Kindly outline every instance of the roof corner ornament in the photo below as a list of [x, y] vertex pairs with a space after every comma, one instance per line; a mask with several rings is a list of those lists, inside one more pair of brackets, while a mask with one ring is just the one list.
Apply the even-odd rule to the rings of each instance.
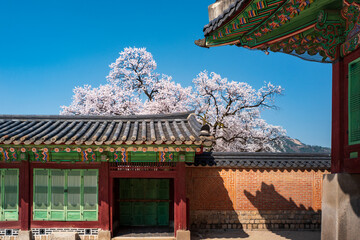
[[199, 39], [194, 41], [194, 42], [197, 46], [205, 48], [210, 48], [206, 46], [206, 38], [202, 38], [204, 39]]
[[210, 136], [210, 126], [206, 124], [202, 126], [200, 132], [200, 136]]

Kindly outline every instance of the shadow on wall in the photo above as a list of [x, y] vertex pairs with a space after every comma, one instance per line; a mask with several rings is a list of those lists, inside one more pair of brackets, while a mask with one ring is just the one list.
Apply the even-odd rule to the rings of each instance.
[[[301, 204], [298, 206], [291, 198], [287, 199], [277, 192], [273, 184], [267, 184], [262, 181], [260, 192], [259, 190], [253, 195], [248, 191], [244, 189], [244, 194], [251, 203], [258, 211], [262, 219], [261, 222], [264, 223], [264, 227], [281, 236], [288, 237], [287, 232], [275, 231], [280, 229], [289, 230], [297, 230], [301, 229], [310, 230], [320, 230], [320, 223], [321, 211], [314, 211], [312, 207], [307, 208]], [[282, 209], [276, 214], [268, 209]]]
[[[295, 240], [302, 239], [319, 239], [319, 232], [309, 231], [304, 234], [316, 235], [315, 238], [308, 236], [304, 238], [293, 237], [290, 231], [295, 230], [320, 230], [321, 211], [316, 211], [311, 207], [307, 207], [312, 203], [316, 205], [313, 201], [318, 201], [313, 197], [314, 192], [319, 190], [312, 184], [318, 184], [308, 182], [302, 183], [303, 187], [296, 186], [298, 178], [293, 177], [287, 183], [286, 179], [279, 180], [278, 176], [265, 171], [239, 170], [230, 169], [212, 168], [192, 167], [187, 170], [187, 181], [188, 197], [190, 200], [190, 228], [194, 234], [195, 239], [210, 238], [252, 238], [249, 231], [254, 230], [263, 230], [268, 229], [268, 231], [253, 231], [251, 234], [259, 234], [267, 232], [268, 235], [259, 236], [259, 239], [270, 239], [276, 235]], [[270, 181], [276, 180], [284, 193], [288, 191], [290, 197], [286, 197], [278, 192], [274, 185], [265, 183], [262, 179], [266, 179]], [[291, 197], [298, 199], [303, 199], [305, 205], [297, 205], [295, 201]]]
[[[208, 168], [193, 168], [192, 171], [187, 171], [188, 176], [187, 177], [187, 187], [188, 197], [190, 200], [190, 227], [193, 239], [202, 239], [207, 235], [206, 232], [211, 232], [211, 238], [231, 238], [234, 236], [224, 236], [224, 232], [228, 229], [232, 229], [232, 233], [236, 235], [237, 238], [247, 238], [250, 236], [242, 229], [246, 228], [240, 223], [237, 212], [234, 209], [233, 204], [228, 191], [230, 185], [235, 185], [231, 177], [232, 171], [228, 170], [221, 172]], [[216, 229], [221, 231], [212, 231]]]

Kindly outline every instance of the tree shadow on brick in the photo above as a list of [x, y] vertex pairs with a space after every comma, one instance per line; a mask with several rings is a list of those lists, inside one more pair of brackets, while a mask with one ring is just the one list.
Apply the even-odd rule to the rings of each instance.
[[[262, 182], [260, 191], [256, 191], [255, 196], [248, 191], [244, 190], [244, 194], [252, 204], [258, 211], [261, 219], [254, 219], [252, 228], [267, 229], [275, 233], [284, 237], [289, 237], [288, 233], [278, 230], [320, 230], [321, 211], [314, 211], [312, 207], [307, 208], [301, 204], [299, 206], [294, 202], [292, 198], [287, 199], [276, 191], [274, 185]], [[299, 238], [290, 238], [293, 240], [298, 240], [302, 239], [300, 235]]]
[[[232, 171], [228, 169], [223, 171], [218, 169], [214, 169], [198, 167], [190, 169], [192, 175], [188, 175], [187, 181], [188, 193], [188, 197], [190, 200], [190, 227], [193, 239], [202, 239], [207, 237], [214, 238], [235, 238], [247, 238], [250, 236], [243, 230], [243, 226], [239, 220], [238, 215], [233, 206], [234, 204], [230, 198], [228, 189], [232, 189], [231, 185], [234, 185], [230, 177]], [[223, 235], [231, 228], [231, 235]]]

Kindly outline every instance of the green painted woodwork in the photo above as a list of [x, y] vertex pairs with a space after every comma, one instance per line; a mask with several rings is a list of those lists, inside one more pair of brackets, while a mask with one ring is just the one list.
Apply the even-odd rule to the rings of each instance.
[[[14, 162], [24, 160], [26, 159], [26, 154], [19, 151], [14, 150], [13, 148], [9, 148], [9, 150], [5, 151], [0, 151], [0, 161], [5, 162]], [[11, 151], [12, 150], [14, 151]]]
[[[272, 1], [267, 0], [263, 1], [253, 1], [223, 26], [210, 33], [206, 37], [205, 47], [234, 44], [248, 48], [261, 50], [278, 49], [285, 53], [291, 53], [297, 55], [306, 54], [312, 56], [319, 54], [322, 58], [321, 62], [330, 62], [338, 58], [337, 46], [343, 43], [345, 39], [344, 36], [345, 24], [340, 12], [343, 7], [343, 2], [339, 0], [319, 0], [299, 1], [283, 0], [275, 3]], [[263, 9], [256, 9], [256, 3], [262, 2], [266, 3]], [[301, 44], [295, 42], [300, 36]], [[248, 15], [251, 11], [255, 11], [253, 16]], [[310, 29], [312, 33], [304, 33]], [[287, 45], [291, 45], [290, 49]]]
[[157, 162], [157, 153], [155, 152], [148, 152], [142, 153], [144, 152], [131, 152], [130, 156], [131, 156], [130, 160], [132, 161], [130, 162]]
[[348, 97], [349, 121], [349, 145], [360, 144], [360, 58], [359, 58], [349, 64], [348, 90], [348, 94], [349, 98]]
[[[76, 148], [68, 146], [52, 145], [41, 146], [35, 145], [30, 145], [26, 146], [22, 145], [1, 145], [0, 150], [0, 160], [6, 162], [10, 162], [23, 160], [27, 160], [35, 162], [67, 162], [71, 163], [80, 162], [86, 163], [97, 162], [159, 162], [194, 162], [195, 150], [199, 151], [200, 147], [196, 145], [159, 145], [150, 147], [147, 145], [138, 145], [135, 147], [123, 146], [119, 145], [112, 148], [108, 146], [85, 146], [81, 145]], [[123, 159], [123, 153], [118, 149], [125, 149], [127, 158]], [[161, 158], [165, 153], [165, 159]]]
[[[342, 6], [342, 1], [336, 0], [321, 0], [310, 1], [303, 6], [305, 2], [301, 1], [297, 1], [293, 2], [289, 0], [284, 1], [254, 1], [245, 8], [229, 22], [220, 28], [209, 34], [206, 39], [206, 46], [214, 46], [222, 44], [230, 43], [237, 40], [241, 40], [241, 45], [251, 47], [285, 36], [305, 27], [317, 22], [318, 15], [321, 10], [339, 10]], [[267, 13], [260, 18], [259, 16], [249, 17], [248, 12], [252, 10], [256, 10], [256, 2], [265, 2], [267, 6], [263, 9], [257, 10], [257, 14], [261, 14], [261, 10]], [[279, 7], [269, 7], [269, 5], [276, 3], [277, 2]], [[240, 19], [245, 19], [246, 23], [240, 24]], [[261, 21], [251, 22], [259, 17]], [[252, 41], [247, 40], [247, 36], [251, 36]], [[260, 35], [253, 35], [256, 31]]]
[[120, 225], [125, 226], [169, 226], [169, 179], [121, 179], [119, 182], [119, 217]]
[[18, 221], [18, 215], [19, 209], [18, 205], [19, 197], [19, 170], [12, 168], [10, 169], [0, 169], [0, 221]]
[[[244, 8], [242, 12], [235, 17], [227, 24], [220, 28], [216, 30], [207, 37], [206, 41], [208, 46], [215, 45], [238, 40], [240, 36], [257, 26], [259, 24], [275, 10], [282, 4], [283, 0], [274, 0], [276, 1], [270, 0], [265, 1], [259, 0], [253, 0]], [[266, 5], [263, 9], [257, 9], [257, 4], [261, 2]], [[249, 14], [250, 11], [256, 11], [256, 16], [251, 17]]]
[[[324, 9], [328, 10], [341, 8], [341, 1], [337, 0], [317, 0], [312, 3], [308, 7], [292, 18], [287, 22], [281, 26], [272, 30], [265, 34], [259, 37], [253, 36], [257, 40], [252, 44], [241, 43], [245, 45], [252, 47], [275, 39], [283, 37], [317, 22], [319, 17], [319, 13]], [[281, 13], [281, 9], [275, 13], [266, 21], [255, 28], [251, 31], [246, 34], [248, 36], [252, 36], [253, 33], [265, 27], [269, 28], [269, 23], [273, 21], [272, 19], [273, 15]], [[332, 21], [336, 20], [337, 22], [341, 20], [340, 14], [338, 13], [330, 16], [336, 16], [336, 18], [328, 19]]]
[[69, 221], [96, 221], [98, 218], [98, 169], [34, 169], [33, 188], [34, 195], [33, 202], [33, 220]]
[[341, 44], [340, 49], [340, 51], [341, 57], [345, 57], [348, 54], [352, 52], [360, 47], [360, 40], [359, 42], [360, 37], [359, 28], [360, 24], [359, 20], [360, 10], [360, 6], [357, 2], [359, 1], [357, 0], [344, 0], [344, 7], [341, 12], [343, 18], [345, 19], [346, 25], [344, 36], [345, 40], [343, 44]]
[[358, 152], [350, 152], [350, 158], [358, 158]]

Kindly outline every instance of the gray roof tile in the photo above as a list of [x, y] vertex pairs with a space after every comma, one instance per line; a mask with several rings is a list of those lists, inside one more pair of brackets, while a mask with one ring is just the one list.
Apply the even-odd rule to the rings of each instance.
[[160, 144], [164, 143], [169, 144], [184, 144], [211, 145], [212, 141], [212, 137], [208, 134], [203, 134], [202, 125], [197, 121], [193, 112], [156, 115], [111, 116], [50, 116], [0, 115], [0, 144], [22, 144], [26, 145], [33, 144], [62, 144], [91, 145], [95, 144], [99, 145], [104, 144], [108, 145], [113, 144]]
[[194, 163], [188, 164], [194, 166], [209, 166], [228, 167], [251, 168], [260, 168], [295, 169], [330, 169], [331, 163], [331, 158], [329, 154], [319, 154], [297, 153], [252, 153], [218, 152], [214, 152], [212, 153], [204, 153], [196, 155]]

